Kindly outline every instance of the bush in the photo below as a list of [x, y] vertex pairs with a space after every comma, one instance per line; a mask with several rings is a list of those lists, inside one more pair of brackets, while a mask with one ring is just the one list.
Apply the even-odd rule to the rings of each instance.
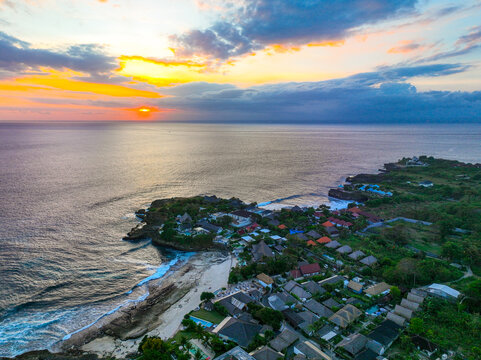
[[200, 300], [203, 301], [210, 300], [214, 298], [216, 296], [211, 292], [202, 292], [201, 297], [200, 295]]

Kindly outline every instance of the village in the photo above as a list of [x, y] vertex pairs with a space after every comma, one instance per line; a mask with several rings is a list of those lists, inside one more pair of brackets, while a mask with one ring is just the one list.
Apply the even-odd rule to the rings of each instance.
[[[182, 321], [183, 329], [173, 338], [172, 342], [188, 343], [189, 353], [196, 359], [323, 359], [379, 360], [384, 359], [467, 359], [456, 349], [437, 344], [428, 338], [429, 330], [423, 324], [423, 308], [444, 305], [453, 307], [466, 300], [464, 294], [447, 284], [455, 284], [459, 280], [474, 280], [464, 266], [402, 244], [388, 244], [382, 236], [370, 233], [384, 228], [387, 232], [382, 234], [397, 238], [395, 232], [400, 230], [398, 222], [423, 227], [433, 224], [403, 217], [384, 219], [354, 201], [347, 208], [331, 211], [328, 206], [283, 208], [279, 210], [268, 210], [253, 204], [248, 205], [230, 201], [231, 211], [217, 211], [220, 206], [212, 206], [213, 212], [207, 213], [205, 207], [198, 208], [203, 217], [193, 217], [186, 212], [175, 217], [175, 231], [182, 236], [210, 236], [215, 246], [227, 249], [235, 258], [236, 266], [231, 269], [228, 286], [201, 294], [202, 303]], [[394, 196], [391, 191], [382, 191], [382, 185], [356, 185], [357, 191], [368, 192], [376, 199]], [[202, 199], [204, 203], [225, 205], [224, 200], [207, 196]], [[419, 265], [418, 274], [409, 267], [414, 260], [432, 270], [425, 270]], [[425, 181], [417, 185], [420, 190], [432, 187]], [[455, 227], [452, 232], [463, 235], [469, 232]], [[427, 166], [415, 158], [416, 166]], [[406, 274], [391, 274], [399, 269]], [[479, 349], [475, 346], [470, 350], [474, 353]], [[353, 184], [345, 184], [348, 189]]]

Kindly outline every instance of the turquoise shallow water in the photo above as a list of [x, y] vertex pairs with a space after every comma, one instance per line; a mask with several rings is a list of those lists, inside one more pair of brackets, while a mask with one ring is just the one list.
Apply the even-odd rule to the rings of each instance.
[[424, 154], [481, 163], [481, 126], [357, 126], [214, 125], [129, 123], [125, 124], [0, 124], [0, 356], [12, 356], [28, 350], [46, 348], [74, 331], [90, 324], [127, 301], [134, 301], [145, 294], [145, 288], [137, 285], [179, 256], [153, 247], [147, 242], [134, 244], [121, 241], [122, 236], [136, 223], [133, 212], [156, 198], [197, 195], [204, 193], [227, 197], [236, 196], [246, 201], [269, 202], [276, 206], [319, 203], [327, 200], [327, 190], [342, 181], [347, 175], [377, 170], [382, 164], [406, 156]]

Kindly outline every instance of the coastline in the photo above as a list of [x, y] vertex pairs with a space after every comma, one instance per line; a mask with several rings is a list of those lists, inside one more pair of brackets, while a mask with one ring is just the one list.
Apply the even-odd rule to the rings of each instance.
[[[218, 252], [200, 252], [195, 254], [184, 263], [178, 266], [173, 266], [163, 278], [149, 283], [149, 295], [142, 301], [131, 305], [107, 316], [97, 323], [72, 335], [69, 339], [62, 341], [51, 350], [55, 352], [64, 352], [79, 351], [94, 354], [100, 357], [110, 357], [125, 358], [136, 352], [141, 339], [146, 335], [153, 336], [158, 336], [164, 339], [172, 337], [178, 330], [184, 315], [198, 307], [200, 300], [200, 294], [204, 291], [214, 291], [226, 286], [230, 269], [234, 264], [234, 259], [230, 253]], [[219, 275], [213, 277], [212, 273]]]

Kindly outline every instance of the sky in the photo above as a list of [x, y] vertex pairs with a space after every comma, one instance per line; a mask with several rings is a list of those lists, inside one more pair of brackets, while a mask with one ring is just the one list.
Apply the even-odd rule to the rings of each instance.
[[42, 121], [65, 120], [88, 121], [189, 121], [267, 123], [481, 123], [481, 0], [450, 1], [432, 0], [175, 0], [0, 0], [0, 121]]

